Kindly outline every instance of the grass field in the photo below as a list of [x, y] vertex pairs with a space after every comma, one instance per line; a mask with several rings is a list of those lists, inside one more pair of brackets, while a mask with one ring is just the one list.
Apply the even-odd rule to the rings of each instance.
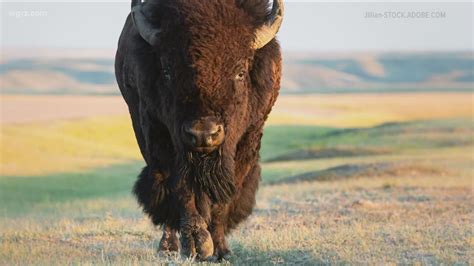
[[[473, 204], [472, 181], [474, 170], [474, 123], [464, 102], [451, 101], [451, 105], [465, 105], [446, 111], [436, 111], [431, 101], [412, 103], [426, 114], [423, 120], [414, 112], [411, 120], [406, 110], [398, 112], [405, 118], [398, 120], [389, 116], [370, 126], [360, 122], [359, 126], [310, 122], [302, 116], [300, 125], [287, 126], [276, 115], [265, 131], [262, 152], [263, 178], [254, 214], [229, 237], [234, 254], [229, 262], [239, 264], [261, 264], [378, 263], [474, 264]], [[126, 117], [97, 117], [78, 120], [69, 120], [47, 123], [10, 124], [2, 128], [2, 149], [0, 187], [0, 265], [21, 264], [150, 264], [158, 262], [187, 262], [175, 255], [163, 256], [155, 253], [161, 233], [144, 217], [130, 193], [135, 177], [142, 166]], [[301, 109], [295, 109], [295, 114], [310, 106], [302, 100]], [[388, 105], [387, 110], [395, 112], [393, 105]]]
[[[10, 176], [25, 176], [84, 171], [141, 159], [127, 115], [126, 105], [120, 97], [64, 96], [2, 96], [0, 98], [2, 123], [1, 134], [0, 174]], [[391, 94], [359, 94], [284, 96], [280, 97], [269, 118], [268, 126], [292, 126], [287, 133], [285, 130], [274, 130], [284, 136], [300, 132], [310, 139], [317, 138], [322, 143], [331, 138], [319, 138], [322, 129], [314, 133], [311, 127], [306, 129], [301, 126], [325, 126], [332, 128], [372, 127], [388, 122], [400, 122], [461, 117], [472, 117], [474, 102], [473, 94], [467, 93], [395, 93]], [[284, 149], [299, 139], [287, 138], [289, 140], [274, 146]], [[370, 134], [377, 134], [376, 130]], [[267, 156], [264, 151], [263, 158]]]

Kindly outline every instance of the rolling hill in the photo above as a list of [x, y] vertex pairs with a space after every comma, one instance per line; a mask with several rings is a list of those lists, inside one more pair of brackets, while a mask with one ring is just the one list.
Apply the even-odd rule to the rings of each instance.
[[[282, 84], [282, 94], [315, 93], [374, 92], [446, 91], [452, 92], [461, 91], [472, 91], [474, 79], [473, 56], [470, 52], [454, 52], [452, 53], [389, 53], [309, 54], [285, 53], [284, 58], [284, 72]], [[113, 69], [113, 57], [99, 57], [79, 58], [62, 54], [56, 57], [31, 56], [27, 57], [11, 57], [0, 62], [0, 75], [1, 93], [6, 94], [87, 94], [112, 95], [119, 94], [115, 81]]]

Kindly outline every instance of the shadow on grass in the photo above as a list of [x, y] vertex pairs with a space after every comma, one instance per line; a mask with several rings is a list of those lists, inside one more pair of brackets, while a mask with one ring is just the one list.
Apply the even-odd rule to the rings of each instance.
[[387, 123], [377, 126], [365, 128], [352, 128], [340, 129], [311, 126], [298, 126], [294, 127], [284, 126], [266, 126], [262, 142], [262, 150], [261, 157], [263, 162], [332, 158], [377, 155], [405, 150], [428, 149], [465, 146], [473, 144], [472, 134], [474, 130], [474, 124], [470, 118], [456, 118], [440, 120], [427, 120], [393, 123]]
[[268, 183], [269, 185], [288, 183], [288, 184], [301, 182], [316, 181], [329, 181], [342, 180], [351, 178], [370, 177], [388, 177], [407, 176], [411, 177], [428, 176], [441, 176], [446, 175], [447, 171], [441, 168], [422, 164], [415, 162], [381, 162], [377, 163], [346, 164], [328, 168], [323, 170], [314, 171], [292, 176]]
[[389, 154], [390, 152], [387, 150], [367, 149], [361, 148], [317, 148], [313, 149], [304, 149], [298, 150], [272, 158], [266, 161], [267, 162], [297, 161], [301, 161], [313, 159], [327, 159], [331, 158], [352, 157], [356, 157], [369, 156]]
[[0, 205], [1, 215], [6, 216], [16, 216], [27, 212], [39, 204], [65, 202], [80, 199], [89, 199], [103, 197], [109, 197], [127, 195], [131, 194], [131, 189], [144, 162], [134, 162], [126, 164], [110, 166], [89, 171], [77, 173], [66, 173], [41, 176], [26, 176], [22, 177], [14, 176], [0, 177]]

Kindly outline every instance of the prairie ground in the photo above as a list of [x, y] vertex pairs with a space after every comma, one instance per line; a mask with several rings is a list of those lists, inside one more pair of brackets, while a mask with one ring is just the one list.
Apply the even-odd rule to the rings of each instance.
[[[370, 94], [364, 93], [348, 94], [326, 94], [284, 95], [280, 96], [269, 118], [268, 124], [295, 125], [322, 125], [336, 127], [353, 127], [372, 126], [389, 121], [396, 122], [437, 118], [468, 117], [472, 115], [472, 106], [474, 102], [474, 96], [470, 93], [374, 93]], [[66, 95], [62, 96], [42, 95], [0, 95], [0, 113], [2, 125], [62, 120], [67, 120], [101, 116], [115, 116], [128, 114], [128, 110], [124, 101], [120, 96], [90, 96]]]
[[[474, 147], [471, 94], [429, 94], [425, 102], [423, 94], [412, 94], [421, 100], [398, 103], [404, 96], [387, 94], [377, 101], [374, 95], [366, 95], [367, 103], [361, 96], [334, 98], [332, 105], [329, 97], [318, 107], [327, 106], [326, 113], [335, 112], [340, 119], [331, 123], [315, 119], [311, 110], [312, 103], [301, 96], [299, 106], [287, 104], [288, 112], [279, 105], [265, 130], [261, 153], [263, 177], [254, 214], [228, 238], [234, 254], [229, 263], [242, 264], [279, 264], [374, 263], [473, 264], [474, 253], [472, 180], [474, 168]], [[0, 190], [0, 265], [19, 264], [152, 264], [160, 262], [191, 263], [175, 254], [158, 254], [156, 250], [161, 234], [141, 212], [130, 193], [135, 177], [142, 166], [127, 117], [91, 117], [74, 120], [69, 119], [3, 124]], [[371, 110], [378, 118], [369, 123], [362, 115], [356, 119], [344, 120], [344, 109], [348, 117]], [[281, 103], [295, 102], [296, 98], [281, 97]], [[293, 114], [291, 126], [281, 114]]]

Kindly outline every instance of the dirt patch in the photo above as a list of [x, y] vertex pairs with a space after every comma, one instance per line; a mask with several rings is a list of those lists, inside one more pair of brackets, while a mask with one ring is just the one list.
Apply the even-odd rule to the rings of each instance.
[[384, 163], [356, 164], [346, 164], [322, 170], [309, 172], [293, 176], [280, 180], [276, 181], [270, 184], [289, 183], [295, 183], [305, 181], [329, 181], [346, 179], [351, 178], [374, 177], [388, 177], [411, 176], [415, 177], [418, 176], [425, 176], [444, 175], [448, 174], [445, 170], [438, 168], [421, 164], [400, 162], [396, 163]]
[[267, 160], [268, 162], [287, 161], [295, 161], [312, 159], [331, 158], [342, 157], [346, 157], [365, 156], [386, 154], [390, 152], [386, 150], [367, 149], [355, 148], [324, 148], [322, 149], [305, 149], [299, 150], [279, 156]]

